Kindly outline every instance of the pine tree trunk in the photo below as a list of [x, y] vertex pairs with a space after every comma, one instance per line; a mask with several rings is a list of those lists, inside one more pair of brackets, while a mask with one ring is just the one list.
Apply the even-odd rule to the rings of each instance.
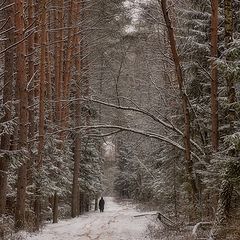
[[[35, 115], [34, 106], [34, 80], [36, 77], [34, 65], [34, 51], [35, 53], [34, 44], [34, 34], [31, 34], [27, 40], [27, 50], [28, 72], [27, 76], [28, 84], [28, 97], [29, 109], [28, 107], [29, 119], [28, 137], [29, 141], [28, 148], [30, 158], [28, 164], [28, 183], [31, 185], [33, 182], [33, 176], [32, 172], [34, 160], [34, 154], [32, 150], [33, 140], [35, 132], [35, 124], [34, 113]], [[34, 27], [34, 18], [33, 20], [34, 12], [34, 5], [33, 0], [28, 0], [28, 26], [30, 26]]]
[[[33, 106], [34, 102], [34, 89], [33, 91], [34, 85], [34, 55], [33, 57], [34, 49], [34, 34], [33, 34], [27, 39], [27, 43], [28, 47], [27, 49], [28, 55], [28, 83], [29, 87], [28, 88], [29, 92], [28, 96], [29, 106], [32, 106]], [[29, 139], [31, 140], [34, 136], [34, 112], [31, 107], [29, 109], [29, 124], [30, 122], [29, 129]], [[34, 21], [33, 17], [34, 13], [34, 11], [33, 0], [28, 0], [28, 25], [31, 26], [33, 25]], [[30, 144], [29, 147], [30, 150], [32, 145], [32, 144]]]
[[190, 131], [190, 115], [188, 102], [188, 98], [186, 92], [186, 88], [183, 76], [182, 69], [180, 62], [180, 59], [177, 50], [176, 42], [174, 32], [171, 21], [169, 17], [169, 15], [167, 5], [167, 1], [165, 0], [159, 1], [159, 4], [161, 5], [163, 14], [167, 29], [168, 33], [168, 37], [170, 44], [173, 60], [175, 66], [175, 70], [181, 98], [184, 117], [184, 141], [185, 153], [186, 169], [188, 181], [191, 187], [191, 191], [190, 198], [191, 196], [191, 201], [194, 205], [196, 210], [196, 202], [198, 198], [198, 189], [196, 181], [194, 174], [193, 163], [191, 156]]
[[94, 205], [94, 210], [97, 211], [98, 209], [98, 198], [99, 197], [95, 196]]
[[57, 192], [55, 191], [54, 195], [53, 208], [53, 223], [57, 223], [58, 221], [58, 202], [59, 200]]
[[[72, 217], [76, 217], [78, 212], [78, 207], [79, 203], [78, 198], [79, 200], [79, 180], [78, 182], [80, 166], [81, 152], [81, 137], [79, 132], [75, 132], [74, 147], [74, 168], [73, 177], [72, 196]], [[81, 122], [81, 109], [80, 100], [79, 100], [75, 102], [75, 127], [80, 126]], [[79, 73], [77, 76], [79, 78], [77, 82], [78, 84], [76, 87], [76, 98], [79, 99], [81, 95], [80, 92], [80, 84], [79, 86], [80, 80], [80, 67], [79, 60], [77, 60], [78, 70], [77, 72]]]
[[[54, 116], [53, 115], [54, 112], [53, 107], [52, 101], [54, 98], [53, 99], [52, 81], [51, 77], [52, 75], [51, 71], [52, 65], [52, 61], [51, 57], [50, 46], [47, 46], [46, 49], [46, 99], [48, 102], [48, 115], [49, 115], [48, 119], [50, 123], [53, 123]], [[50, 39], [49, 32], [46, 37], [46, 42], [49, 43], [50, 41]], [[49, 26], [50, 24], [51, 18], [50, 16], [48, 17], [49, 21]], [[51, 133], [52, 132], [51, 128], [52, 127], [48, 126], [48, 130], [49, 128]]]
[[[54, 81], [55, 89], [55, 107], [54, 120], [57, 126], [59, 127], [61, 126], [62, 112], [62, 103], [61, 105], [63, 86], [63, 72], [64, 40], [64, 0], [55, 0], [54, 3], [56, 9], [54, 12], [54, 20], [55, 28], [60, 30], [57, 30], [54, 36], [56, 42], [55, 49], [54, 48], [56, 59], [55, 57], [54, 71], [54, 75], [55, 83]], [[54, 193], [53, 210], [53, 223], [57, 223], [58, 221], [58, 203], [59, 199], [58, 194], [57, 192]], [[62, 150], [63, 144], [63, 142], [62, 142], [58, 144], [58, 148]], [[59, 139], [63, 140], [62, 139], [62, 133], [59, 134]]]
[[[79, 180], [78, 182], [80, 166], [81, 152], [81, 139], [80, 132], [77, 131], [75, 134], [74, 145], [74, 169], [73, 176], [72, 197], [72, 217], [76, 217], [78, 215], [79, 211]], [[75, 55], [75, 70], [76, 68], [75, 83], [76, 99], [80, 99], [81, 95], [81, 67], [80, 54]], [[75, 101], [75, 117], [74, 121], [75, 123], [75, 127], [77, 127], [81, 125], [81, 104], [80, 100], [76, 100], [78, 101]], [[80, 53], [80, 35], [78, 35], [75, 39], [75, 49], [77, 53]], [[78, 4], [76, 11], [76, 13], [80, 15], [80, 4]], [[79, 23], [78, 22], [77, 20], [75, 24]]]
[[[229, 151], [229, 161], [225, 175], [223, 180], [221, 184], [221, 188], [219, 197], [217, 210], [214, 225], [211, 233], [212, 239], [217, 240], [222, 240], [226, 239], [227, 235], [227, 226], [229, 222], [229, 214], [233, 192], [234, 185], [233, 184], [233, 179], [239, 178], [240, 174], [240, 165], [239, 160], [234, 161], [231, 157], [237, 157], [239, 153], [236, 151]], [[234, 132], [234, 123], [236, 120], [236, 112], [234, 106], [234, 104], [236, 101], [235, 78], [234, 73], [230, 72], [229, 73], [226, 67], [226, 77], [228, 100], [229, 105], [228, 114], [229, 129], [228, 133], [231, 134]], [[225, 25], [225, 48], [228, 50], [232, 41], [233, 31], [233, 4], [232, 0], [224, 0]], [[226, 58], [227, 64], [232, 61], [234, 61], [234, 57], [229, 52]]]
[[[13, 88], [14, 72], [13, 66], [14, 58], [13, 49], [9, 49], [5, 54], [5, 60], [4, 58], [5, 64], [4, 78], [3, 87], [4, 85], [2, 96], [2, 103], [4, 107], [4, 116], [1, 120], [1, 122], [7, 122], [11, 120], [12, 116], [12, 103], [11, 105]], [[3, 154], [0, 158], [0, 216], [5, 213], [6, 202], [7, 190], [7, 173], [9, 165], [9, 159], [7, 154]], [[7, 31], [6, 34], [6, 42], [5, 46], [6, 48], [10, 46], [14, 43], [14, 34], [13, 25], [14, 27], [13, 6], [6, 8], [5, 13], [6, 19], [9, 18], [9, 19], [5, 27]], [[1, 135], [1, 149], [2, 151], [10, 149], [10, 139], [11, 137], [9, 133], [5, 133]], [[10, 4], [14, 2], [11, 0], [5, 3]]]
[[212, 137], [211, 135], [212, 143], [212, 147], [214, 151], [217, 151], [219, 145], [218, 141], [219, 137], [218, 128], [218, 85], [217, 68], [216, 61], [218, 49], [218, 0], [212, 0], [211, 3], [212, 7], [211, 24], [211, 108], [212, 128]]
[[[63, 117], [62, 118], [63, 112], [63, 103], [61, 103], [61, 100], [63, 100], [63, 82], [64, 62], [64, 18], [65, 20], [64, 11], [64, 0], [58, 0], [58, 5], [59, 9], [60, 9], [58, 13], [59, 29], [59, 37], [58, 56], [58, 68], [58, 87], [58, 97], [57, 101], [59, 101], [59, 104], [57, 106], [57, 117], [59, 117], [60, 118], [56, 118], [57, 122], [61, 128], [61, 126]], [[60, 133], [60, 137], [61, 141], [63, 139], [62, 136], [63, 132]], [[62, 143], [60, 147], [61, 149], [62, 147]]]
[[[63, 78], [63, 88], [62, 86], [63, 92], [63, 100], [65, 100], [65, 102], [63, 102], [62, 111], [61, 122], [62, 120], [62, 129], [64, 129], [68, 127], [69, 123], [69, 104], [67, 100], [69, 99], [71, 79], [72, 77], [72, 71], [71, 67], [72, 67], [73, 52], [75, 40], [75, 35], [76, 25], [77, 25], [75, 21], [76, 19], [76, 4], [74, 0], [70, 0], [70, 6], [68, 18], [68, 34], [66, 46], [65, 51], [64, 71]], [[64, 133], [65, 133], [63, 130], [62, 135], [62, 139], [64, 139], [65, 138]]]
[[[37, 160], [36, 164], [37, 172], [41, 174], [41, 171], [43, 163], [44, 142], [45, 134], [45, 91], [46, 71], [45, 67], [46, 53], [46, 0], [41, 0], [41, 4], [40, 31], [41, 31], [40, 38], [40, 69], [39, 92], [39, 122], [38, 129], [39, 133], [38, 152]], [[37, 180], [36, 184], [35, 207], [35, 226], [36, 230], [39, 230], [41, 219], [41, 184], [42, 183]], [[41, 175], [40, 178], [38, 179], [41, 179]]]
[[62, 30], [63, 24], [63, 14], [61, 13], [63, 5], [62, 6], [63, 3], [60, 5], [57, 0], [56, 0], [56, 4], [55, 8], [61, 10], [55, 10], [55, 19], [54, 17], [55, 26], [53, 26], [57, 29], [61, 29], [55, 33], [55, 42], [56, 42], [55, 46], [55, 50], [54, 50], [56, 58], [54, 58], [55, 62], [54, 67], [55, 74], [54, 72], [55, 88], [55, 120], [56, 124], [60, 126], [61, 112], [61, 94], [62, 88], [61, 90], [62, 74], [62, 67], [63, 55], [62, 57], [63, 52], [62, 51], [63, 45], [62, 40], [63, 42], [63, 34], [61, 28]]
[[18, 147], [23, 153], [21, 161], [21, 165], [18, 170], [17, 188], [16, 210], [15, 215], [15, 224], [16, 230], [23, 229], [25, 224], [25, 202], [26, 196], [27, 174], [27, 151], [28, 129], [28, 109], [27, 111], [28, 103], [27, 85], [26, 70], [26, 48], [24, 38], [24, 10], [23, 12], [24, 5], [23, 1], [19, 0], [15, 0], [15, 13], [16, 41], [20, 42], [16, 48], [16, 64], [17, 70], [16, 83], [16, 87], [19, 92], [19, 97], [20, 101], [19, 106], [19, 141]]

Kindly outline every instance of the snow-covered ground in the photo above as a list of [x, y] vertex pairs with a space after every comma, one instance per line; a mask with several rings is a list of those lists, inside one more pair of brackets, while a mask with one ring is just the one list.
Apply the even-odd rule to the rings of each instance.
[[91, 212], [87, 214], [71, 220], [62, 221], [57, 224], [50, 224], [45, 227], [42, 232], [36, 235], [27, 236], [27, 240], [150, 240], [147, 236], [147, 226], [150, 220], [151, 221], [149, 217], [133, 217], [139, 214], [139, 213], [132, 204], [128, 203], [120, 203], [115, 202], [113, 198], [107, 197], [109, 198], [105, 198], [105, 209], [103, 213], [97, 212]]

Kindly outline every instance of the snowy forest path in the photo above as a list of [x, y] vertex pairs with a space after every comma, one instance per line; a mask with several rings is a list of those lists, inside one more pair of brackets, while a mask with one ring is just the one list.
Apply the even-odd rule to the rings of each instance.
[[120, 203], [116, 202], [112, 197], [106, 197], [105, 200], [105, 209], [103, 213], [97, 212], [91, 212], [74, 219], [62, 221], [57, 224], [50, 224], [45, 227], [42, 232], [36, 235], [28, 236], [26, 240], [148, 240], [150, 239], [146, 236], [147, 232], [147, 227], [150, 221], [150, 219], [146, 217], [139, 217], [135, 218], [134, 216], [139, 214], [139, 212], [134, 205], [128, 202]]

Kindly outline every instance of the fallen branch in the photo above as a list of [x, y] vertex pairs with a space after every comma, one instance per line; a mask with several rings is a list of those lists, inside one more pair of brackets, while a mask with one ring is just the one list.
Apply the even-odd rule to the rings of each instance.
[[148, 213], [140, 214], [133, 217], [139, 217], [151, 215], [153, 216], [156, 215], [158, 220], [164, 225], [171, 228], [178, 228], [178, 225], [170, 219], [160, 212], [155, 212], [151, 213]]
[[200, 222], [195, 225], [194, 226], [192, 231], [192, 235], [196, 240], [198, 236], [197, 237], [198, 234], [197, 233], [199, 228], [203, 226], [204, 225], [208, 225], [206, 226], [212, 225], [212, 222]]
[[156, 212], [152, 213], [146, 213], [133, 216], [136, 217], [149, 216], [150, 215], [151, 216], [159, 214], [157, 213], [159, 212]]

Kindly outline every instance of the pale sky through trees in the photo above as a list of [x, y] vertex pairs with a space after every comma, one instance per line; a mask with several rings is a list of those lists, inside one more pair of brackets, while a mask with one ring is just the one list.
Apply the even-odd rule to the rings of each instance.
[[[126, 0], [124, 4], [127, 9], [129, 9], [131, 16], [132, 21], [131, 25], [127, 26], [126, 29], [127, 32], [133, 32], [137, 29], [135, 29], [135, 25], [137, 22], [139, 18], [139, 15], [141, 11], [141, 9], [139, 5], [139, 0], [134, 0], [130, 1]], [[146, 1], [142, 1], [143, 3], [148, 2]]]

